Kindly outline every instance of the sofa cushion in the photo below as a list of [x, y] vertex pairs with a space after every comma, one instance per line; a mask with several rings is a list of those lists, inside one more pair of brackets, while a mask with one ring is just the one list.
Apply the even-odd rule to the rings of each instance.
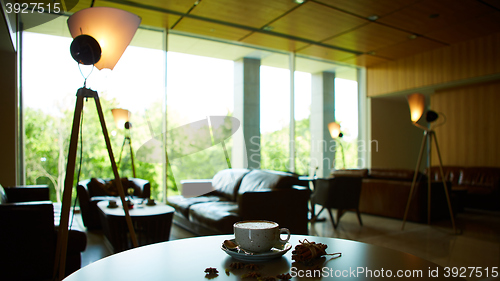
[[227, 198], [228, 200], [235, 201], [239, 186], [243, 178], [250, 170], [246, 169], [226, 169], [219, 172], [213, 177], [212, 181], [212, 185], [215, 190], [214, 194]]
[[[459, 185], [459, 182], [463, 172], [464, 168], [465, 167], [457, 166], [443, 166], [443, 172], [445, 179], [447, 182], [451, 182], [452, 186], [455, 187]], [[429, 169], [425, 169], [426, 176], [430, 178], [433, 181], [442, 181], [440, 170], [439, 166], [434, 166]]]
[[496, 191], [500, 188], [500, 168], [490, 167], [470, 167], [464, 168], [459, 182], [461, 186], [466, 187], [468, 193], [490, 194]]
[[[414, 176], [414, 170], [402, 169], [387, 169], [373, 168], [375, 169], [370, 169], [368, 177], [371, 178], [382, 179], [393, 180], [408, 181], [412, 181]], [[417, 180], [422, 180], [423, 178], [422, 179], [423, 174], [419, 172], [417, 178]]]
[[368, 174], [368, 169], [340, 169], [338, 170], [334, 170], [332, 171], [330, 176], [333, 177], [338, 176], [347, 177], [345, 176], [354, 177], [366, 177]]
[[9, 203], [23, 202], [44, 201], [50, 201], [49, 189], [49, 185], [22, 185], [20, 186], [13, 186], [5, 188], [5, 192], [7, 199]]
[[263, 170], [253, 170], [245, 175], [242, 180], [240, 186], [238, 190], [238, 194], [240, 194], [251, 191], [264, 191], [283, 188], [289, 188], [295, 185], [302, 185], [302, 182], [296, 177], [291, 174], [283, 172], [278, 172]]
[[194, 197], [186, 198], [181, 195], [174, 196], [169, 196], [167, 199], [167, 203], [176, 209], [176, 212], [182, 214], [185, 218], [189, 218], [189, 211], [190, 207], [196, 204], [203, 203], [225, 201], [222, 197], [214, 195], [210, 195]]
[[191, 222], [199, 224], [205, 227], [223, 234], [228, 234], [233, 233], [233, 224], [241, 220], [240, 216], [238, 214], [238, 203], [231, 201], [221, 201], [217, 202], [211, 202], [196, 204], [192, 205], [189, 209], [189, 219]]
[[[114, 180], [105, 180], [97, 178], [91, 178], [90, 182], [88, 185], [88, 192], [90, 197], [99, 196], [117, 196], [119, 195], [117, 187]], [[126, 178], [121, 178], [122, 185], [124, 190], [125, 194], [127, 194], [127, 190], [130, 186], [130, 181]]]

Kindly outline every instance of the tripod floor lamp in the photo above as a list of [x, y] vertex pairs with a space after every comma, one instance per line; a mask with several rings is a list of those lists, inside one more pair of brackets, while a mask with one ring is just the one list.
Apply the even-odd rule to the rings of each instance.
[[[440, 152], [435, 132], [430, 125], [429, 129], [417, 123], [423, 114], [425, 106], [425, 96], [419, 93], [415, 93], [408, 96], [408, 102], [410, 109], [412, 124], [424, 130], [424, 134], [416, 167], [409, 195], [403, 219], [402, 230], [404, 228], [417, 179], [418, 174], [426, 144], [428, 144], [427, 155], [427, 168], [430, 174], [431, 152], [431, 147], [434, 142], [439, 162], [439, 169], [443, 185], [453, 229], [456, 234], [456, 229], [454, 217], [449, 194], [443, 170], [443, 166]], [[431, 221], [431, 179], [429, 175], [427, 182], [427, 213], [428, 225]], [[426, 114], [426, 121], [429, 123], [436, 121], [439, 117], [437, 113], [429, 109]]]
[[[345, 159], [344, 148], [341, 141], [340, 142], [339, 138], [343, 137], [343, 133], [341, 133], [341, 128], [339, 123], [335, 122], [332, 122], [328, 124], [328, 128], [332, 138], [340, 147], [341, 149], [341, 153], [343, 164], [343, 169], [345, 169]], [[332, 169], [336, 168], [335, 167], [335, 154], [333, 160], [332, 165]]]
[[[107, 68], [113, 69], [135, 34], [141, 20], [137, 15], [116, 8], [100, 7], [91, 7], [75, 13], [68, 20], [68, 26], [71, 34], [74, 39], [70, 47], [71, 55], [79, 64], [92, 65], [99, 69]], [[126, 202], [123, 188], [115, 161], [100, 101], [97, 92], [86, 88], [86, 81], [83, 87], [78, 90], [70, 141], [66, 174], [63, 193], [60, 223], [58, 231], [53, 276], [55, 280], [63, 280], [65, 273], [65, 267], [68, 237], [68, 229], [77, 150], [81, 116], [85, 99], [93, 98], [95, 103], [107, 148], [118, 191], [120, 196], [133, 247], [137, 247], [137, 239]]]
[[111, 109], [117, 128], [121, 129], [125, 129], [125, 135], [124, 140], [122, 145], [118, 162], [118, 167], [120, 167], [122, 158], [123, 151], [124, 147], [128, 144], [130, 151], [131, 162], [133, 177], [136, 178], [136, 174], [134, 161], [134, 157], [131, 139], [131, 131], [132, 125], [130, 122], [131, 112], [128, 110], [120, 108]]

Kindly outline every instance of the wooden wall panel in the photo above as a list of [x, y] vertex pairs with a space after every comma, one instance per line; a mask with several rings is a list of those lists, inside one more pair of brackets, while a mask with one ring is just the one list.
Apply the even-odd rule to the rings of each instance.
[[[431, 108], [436, 111], [445, 114], [447, 120], [445, 124], [436, 128], [436, 132], [444, 165], [479, 166], [493, 166], [500, 167], [500, 121], [500, 110], [497, 108], [500, 103], [500, 81], [496, 81], [488, 83], [438, 91], [431, 96]], [[438, 165], [438, 160], [436, 152], [433, 146], [432, 161], [433, 165]]]
[[[372, 146], [370, 147], [371, 157], [371, 168], [394, 168], [414, 170], [416, 165], [423, 136], [423, 131], [412, 124], [410, 120], [410, 115], [406, 100], [401, 99], [381, 98], [371, 100], [371, 110], [372, 114], [371, 123], [371, 138]], [[421, 167], [423, 168], [427, 158], [424, 154]]]
[[367, 95], [371, 97], [393, 93], [416, 88], [442, 84], [466, 79], [500, 73], [500, 34], [498, 33], [490, 36], [441, 48], [420, 54], [415, 55], [399, 60], [378, 64], [367, 68]]

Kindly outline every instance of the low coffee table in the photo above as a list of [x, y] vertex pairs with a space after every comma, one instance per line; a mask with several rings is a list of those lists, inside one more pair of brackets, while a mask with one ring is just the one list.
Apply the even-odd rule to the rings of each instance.
[[[156, 205], [136, 204], [129, 211], [137, 238], [139, 246], [167, 241], [169, 240], [171, 225], [175, 209], [162, 203], [156, 203]], [[109, 201], [104, 201], [98, 202], [99, 214], [104, 234], [111, 245], [115, 253], [123, 251], [132, 248], [130, 236], [126, 222], [124, 211], [118, 199], [118, 206], [114, 208], [108, 208]]]

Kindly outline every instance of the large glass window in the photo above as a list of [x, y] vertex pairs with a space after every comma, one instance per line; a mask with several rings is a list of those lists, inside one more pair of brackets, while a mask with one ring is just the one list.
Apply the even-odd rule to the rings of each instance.
[[[223, 143], [211, 137], [220, 130], [223, 135], [231, 136], [231, 125], [226, 117], [232, 117], [234, 105], [234, 61], [173, 52], [168, 52], [167, 77], [167, 148], [170, 166], [169, 171], [169, 184], [172, 188], [172, 194], [179, 192], [180, 180], [195, 179], [211, 179], [218, 171], [229, 168], [225, 153], [231, 159], [232, 138], [228, 137]], [[222, 120], [223, 125], [217, 121]]]
[[271, 170], [286, 171], [290, 170], [289, 160], [290, 115], [290, 70], [286, 69], [267, 66], [261, 66], [260, 71], [260, 117], [261, 123], [260, 127], [261, 139], [261, 168]]
[[[113, 71], [92, 69], [91, 67], [79, 66], [71, 57], [69, 50], [72, 40], [66, 31], [57, 36], [28, 31], [23, 32], [22, 59], [22, 87], [23, 121], [25, 130], [24, 145], [26, 184], [49, 184], [52, 201], [60, 201], [65, 178], [68, 149], [77, 90], [85, 84], [89, 88], [98, 92], [110, 138], [117, 163], [125, 136], [124, 129], [116, 127], [110, 109], [123, 108], [131, 112], [131, 138], [134, 152], [161, 128], [165, 90], [165, 60], [163, 50], [134, 46], [133, 42], [127, 49]], [[94, 100], [89, 98], [84, 103], [81, 131], [81, 143], [78, 154], [75, 181], [93, 178], [112, 178], [113, 174]], [[135, 160], [136, 177], [147, 179], [151, 182], [153, 196], [157, 198], [162, 196], [163, 176], [161, 163], [148, 163]], [[144, 39], [146, 36], [151, 44], [162, 46], [163, 32], [139, 29], [136, 36]], [[131, 156], [127, 147], [123, 153], [119, 171], [121, 177], [132, 177]], [[40, 25], [37, 30], [44, 29]]]
[[295, 101], [294, 105], [295, 127], [295, 172], [302, 175], [309, 175], [314, 173], [314, 167], [311, 166], [310, 154], [311, 146], [310, 119], [311, 111], [311, 74], [305, 72], [295, 71], [295, 89], [294, 93]]
[[[135, 160], [136, 176], [151, 181], [154, 199], [163, 200], [165, 194], [178, 194], [182, 179], [211, 179], [217, 172], [230, 166], [233, 143], [231, 123], [227, 118], [234, 115], [234, 61], [250, 55], [260, 54], [260, 148], [262, 169], [293, 171], [299, 174], [312, 174], [310, 119], [311, 115], [311, 74], [326, 71], [335, 72], [335, 119], [341, 124], [344, 137], [341, 141], [344, 148], [346, 168], [357, 167], [357, 105], [357, 83], [354, 68], [298, 56], [294, 76], [294, 139], [290, 140], [290, 54], [255, 48], [177, 34], [168, 34], [169, 52], [163, 50], [165, 35], [159, 31], [140, 29], [113, 71], [105, 70], [90, 72], [89, 68], [79, 68], [69, 55], [69, 46], [72, 40], [68, 34], [48, 35], [28, 31], [23, 33], [22, 89], [25, 136], [25, 158], [26, 184], [50, 184], [54, 200], [59, 200], [64, 180], [71, 122], [77, 89], [82, 87], [87, 76], [86, 85], [99, 93], [116, 160], [120, 159], [120, 176], [132, 177], [131, 156], [127, 147], [123, 147], [126, 131], [115, 125], [110, 110], [114, 108], [124, 108], [131, 112], [131, 136], [133, 152], [137, 152], [145, 144], [155, 139], [159, 148], [163, 148], [162, 141], [166, 141], [166, 157], [153, 156], [154, 162], [139, 154]], [[113, 177], [94, 102], [85, 102], [82, 130], [83, 141], [80, 179]], [[336, 150], [336, 168], [341, 168], [341, 150]], [[228, 135], [224, 142], [218, 140], [216, 134]], [[168, 159], [168, 166], [163, 166], [160, 160]], [[293, 170], [289, 162], [292, 156], [294, 163]], [[290, 150], [290, 144], [294, 145], [293, 156]], [[161, 188], [167, 185], [168, 193]]]
[[342, 146], [341, 149], [336, 149], [335, 158], [335, 167], [336, 169], [347, 168], [358, 168], [358, 94], [357, 81], [340, 78], [335, 78], [335, 119], [341, 126], [341, 130], [343, 134], [342, 138], [338, 140]]

